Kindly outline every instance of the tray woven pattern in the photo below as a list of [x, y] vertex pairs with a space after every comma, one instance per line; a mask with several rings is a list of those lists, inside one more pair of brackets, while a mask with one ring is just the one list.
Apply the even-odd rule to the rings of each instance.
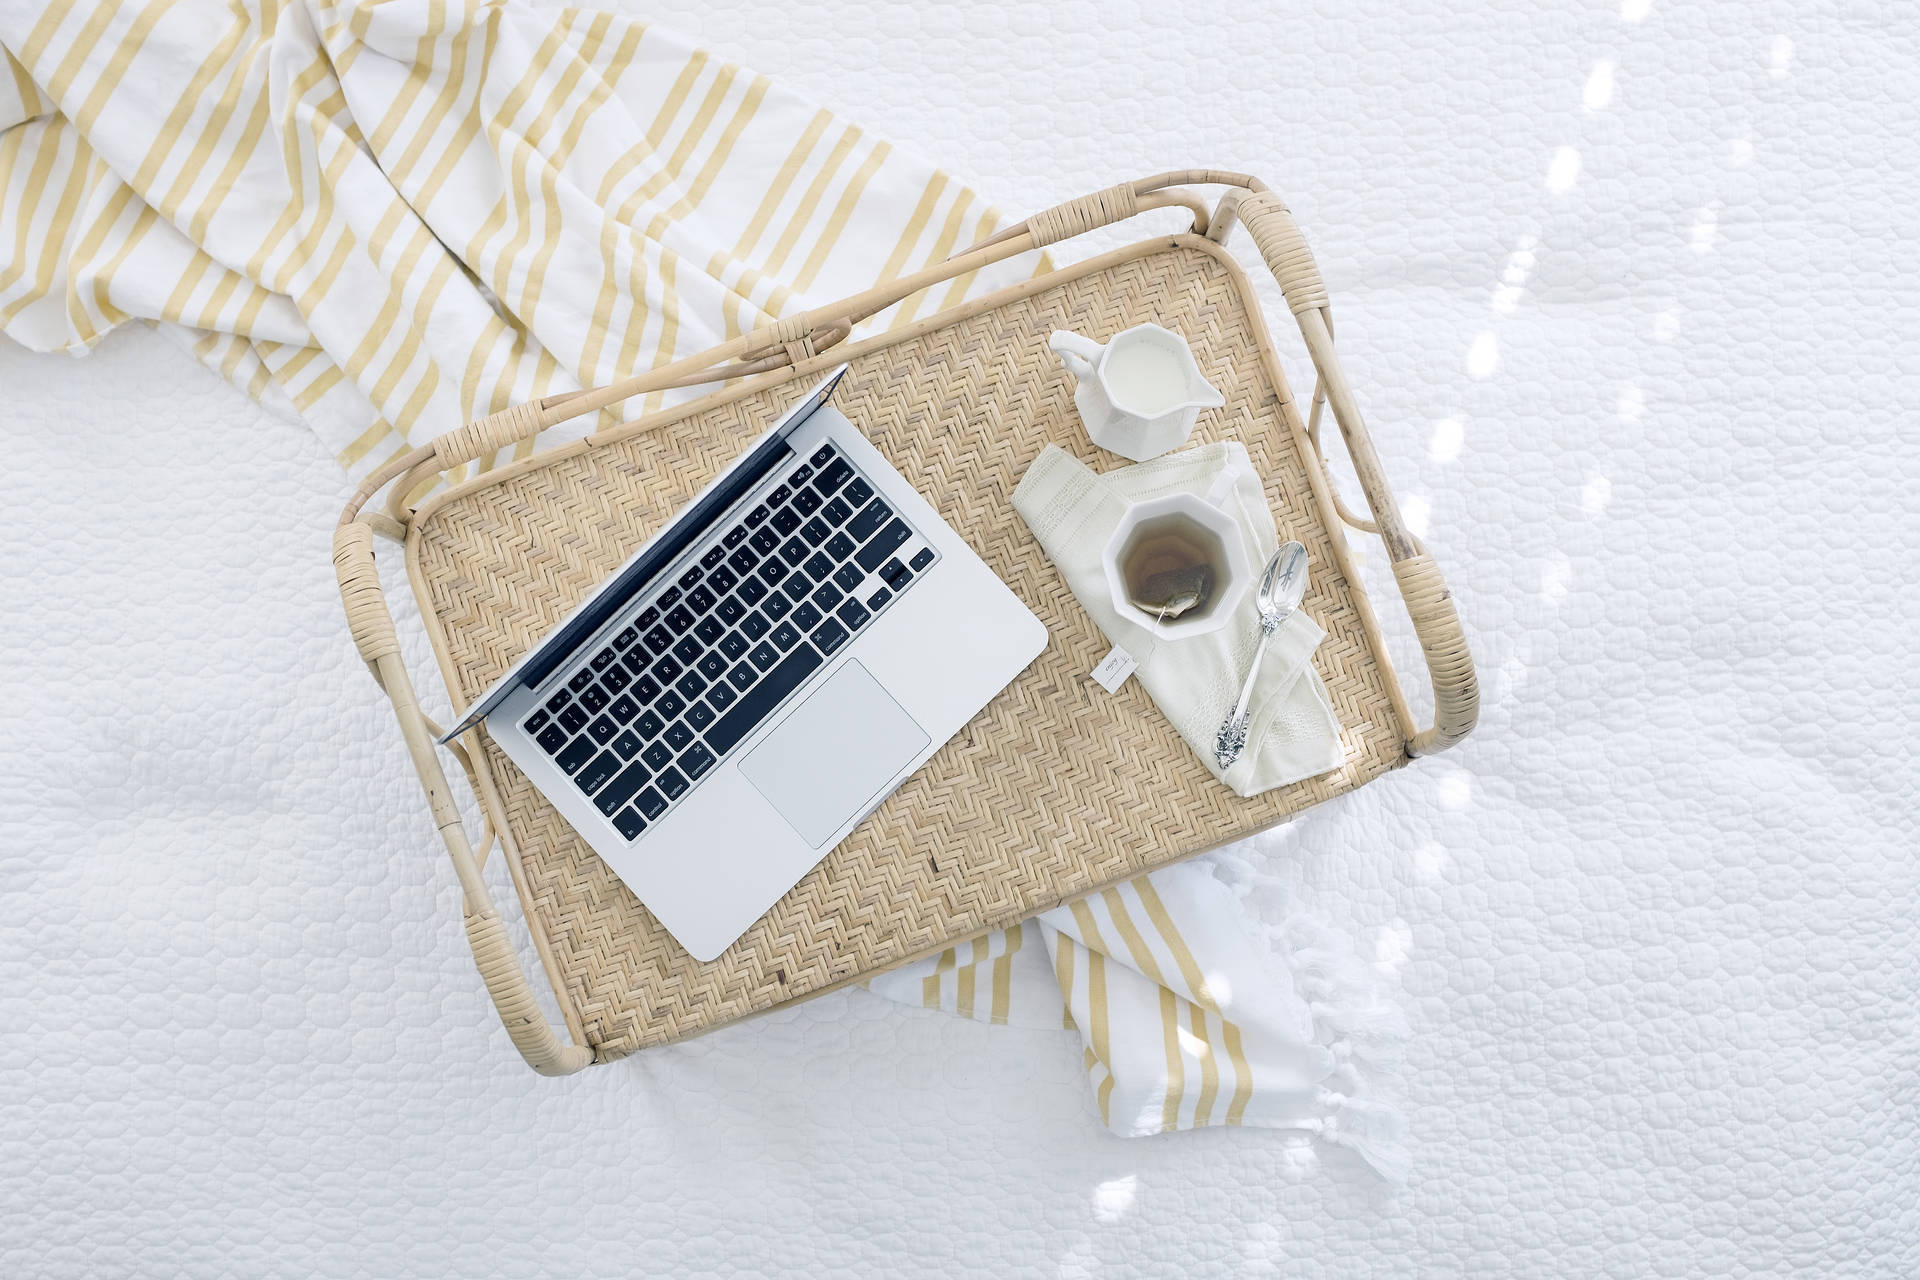
[[[1048, 627], [1049, 645], [1035, 662], [721, 957], [703, 965], [686, 953], [490, 741], [485, 758], [499, 786], [530, 898], [524, 906], [546, 934], [589, 1042], [602, 1060], [701, 1031], [867, 975], [1263, 828], [1406, 762], [1382, 669], [1354, 606], [1355, 587], [1340, 574], [1290, 421], [1288, 394], [1258, 356], [1262, 332], [1237, 272], [1192, 246], [1167, 242], [1092, 272], [1044, 277], [1029, 294], [856, 357], [834, 400]], [[1315, 660], [1344, 726], [1345, 767], [1247, 800], [1216, 784], [1135, 681], [1109, 696], [1086, 675], [1109, 647], [1010, 505], [1013, 487], [1048, 441], [1105, 470], [1118, 463], [1088, 443], [1072, 404], [1072, 381], [1045, 347], [1050, 330], [1067, 327], [1100, 339], [1149, 318], [1183, 334], [1227, 405], [1202, 417], [1194, 439], [1240, 438], [1262, 478], [1282, 536], [1305, 543], [1315, 571], [1304, 607], [1328, 632]], [[745, 446], [794, 397], [797, 379], [787, 384], [458, 493], [426, 514], [415, 534], [413, 578], [459, 703], [473, 699]]]

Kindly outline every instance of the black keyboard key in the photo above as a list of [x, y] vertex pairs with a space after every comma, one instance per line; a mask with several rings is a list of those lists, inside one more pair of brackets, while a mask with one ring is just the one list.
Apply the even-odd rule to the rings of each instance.
[[624, 695], [614, 701], [608, 713], [617, 723], [624, 724], [630, 723], [640, 712], [639, 704], [629, 696]]
[[705, 738], [709, 747], [720, 756], [728, 752], [774, 710], [785, 697], [805, 681], [823, 663], [820, 655], [810, 647], [802, 646], [791, 653], [772, 670], [725, 715], [706, 731]]
[[597, 713], [605, 707], [610, 700], [608, 693], [597, 684], [581, 692], [580, 703], [589, 713]]
[[834, 566], [835, 561], [823, 553], [817, 552], [806, 561], [803, 567], [809, 577], [816, 582], [826, 582]]
[[690, 664], [697, 660], [704, 647], [699, 639], [695, 636], [689, 635], [678, 641], [673, 650], [673, 656], [682, 664]]
[[715, 713], [704, 700], [697, 700], [691, 703], [685, 717], [687, 723], [695, 730], [703, 730], [715, 719]]
[[604, 814], [610, 815], [625, 804], [651, 776], [650, 772], [643, 764], [629, 765], [594, 797], [596, 806]]
[[866, 573], [856, 564], [849, 563], [841, 566], [834, 574], [834, 582], [845, 591], [852, 591], [862, 582]]
[[568, 689], [561, 689], [546, 701], [545, 706], [548, 711], [556, 713], [571, 700], [572, 694]]
[[826, 541], [832, 531], [825, 522], [816, 517], [809, 520], [801, 527], [800, 536], [805, 539], [808, 545], [815, 547]]
[[894, 520], [861, 549], [856, 558], [856, 562], [869, 571], [874, 569], [911, 536], [911, 531], [905, 523], [899, 520]]
[[739, 696], [733, 687], [725, 680], [718, 680], [710, 687], [706, 695], [706, 701], [716, 712], [725, 710]]
[[627, 729], [618, 736], [612, 745], [613, 749], [624, 759], [630, 759], [641, 750], [643, 744], [641, 738], [631, 729]]
[[[856, 600], [849, 598], [842, 603], [835, 615], [849, 631], [856, 630], [870, 620], [872, 614]], [[881, 604], [886, 603], [882, 599]]]
[[772, 527], [782, 536], [791, 535], [799, 526], [801, 517], [789, 508], [782, 508], [774, 513], [772, 520]]
[[759, 611], [749, 613], [740, 624], [740, 629], [748, 641], [760, 639], [770, 628], [771, 624]]
[[634, 805], [650, 820], [658, 818], [668, 807], [668, 801], [653, 787], [646, 787], [634, 801]]
[[618, 650], [624, 651], [632, 645], [638, 638], [638, 631], [632, 626], [624, 629], [614, 637], [612, 644]]
[[744, 575], [750, 572], [759, 559], [759, 555], [751, 546], [742, 546], [734, 551], [727, 562], [731, 569], [739, 574]]
[[879, 576], [891, 586], [895, 578], [907, 572], [905, 565], [895, 556], [887, 560], [877, 571]]
[[823, 508], [820, 516], [832, 526], [837, 527], [843, 524], [853, 513], [853, 509], [842, 499], [836, 497]]
[[787, 574], [788, 570], [787, 563], [776, 557], [770, 557], [762, 563], [757, 572], [759, 578], [769, 586], [777, 585]]
[[849, 480], [853, 474], [851, 466], [844, 460], [836, 460], [830, 465], [822, 469], [814, 481], [814, 487], [822, 496], [831, 495]]
[[869, 596], [867, 602], [867, 607], [871, 610], [877, 611], [887, 603], [892, 597], [892, 591], [882, 586]]
[[813, 581], [802, 569], [789, 577], [782, 585], [782, 590], [790, 600], [797, 604], [806, 598], [813, 588]]
[[779, 654], [770, 643], [763, 641], [750, 652], [749, 658], [755, 667], [764, 672], [775, 665], [779, 660]]
[[753, 551], [762, 556], [769, 554], [777, 547], [782, 536], [770, 526], [759, 528], [752, 536], [749, 545]]
[[543, 750], [552, 756], [568, 739], [568, 733], [558, 725], [550, 725], [540, 733], [536, 740]]
[[536, 734], [547, 725], [551, 718], [550, 714], [544, 710], [539, 710], [522, 725], [524, 731], [530, 734]]
[[618, 655], [616, 650], [608, 646], [595, 655], [591, 661], [591, 668], [596, 672], [602, 671], [616, 660]]
[[777, 621], [785, 616], [792, 609], [792, 601], [783, 594], [773, 592], [761, 607], [761, 611], [769, 621]]
[[616, 664], [603, 673], [600, 683], [610, 694], [621, 694], [632, 681], [632, 677], [624, 665]]
[[719, 652], [715, 651], [707, 654], [703, 657], [698, 665], [699, 673], [709, 680], [719, 679], [723, 675], [729, 664], [728, 658]]
[[597, 744], [604, 745], [610, 741], [617, 733], [620, 726], [610, 718], [604, 715], [595, 719], [588, 727], [587, 733]]
[[677, 637], [686, 633], [693, 626], [694, 614], [683, 604], [671, 610], [666, 616], [665, 625], [673, 636]]
[[758, 603], [767, 593], [767, 587], [758, 576], [748, 576], [742, 583], [737, 593], [739, 597], [746, 606], [750, 607]]
[[889, 573], [886, 566], [883, 566], [880, 575], [883, 581], [893, 590], [897, 593], [903, 592], [913, 577], [913, 572], [901, 564], [897, 572]]
[[736, 623], [745, 615], [746, 607], [737, 596], [729, 596], [720, 602], [715, 612], [715, 616], [725, 625], [731, 625]]
[[670, 689], [664, 692], [654, 707], [663, 719], [669, 721], [679, 716], [685, 709], [684, 699], [676, 692]]
[[682, 697], [690, 700], [698, 697], [705, 689], [707, 683], [704, 677], [696, 671], [688, 671], [676, 682], [675, 689]]
[[805, 495], [800, 488], [814, 477], [814, 469], [811, 465], [803, 464], [792, 472], [787, 478], [788, 484], [796, 490], [796, 501]]
[[650, 710], [643, 714], [633, 726], [642, 738], [650, 740], [660, 733], [664, 726], [664, 721], [658, 713]]
[[754, 509], [745, 519], [745, 525], [749, 528], [757, 527], [767, 519], [769, 512], [767, 506], [763, 504]]
[[735, 548], [747, 538], [748, 534], [747, 527], [743, 524], [734, 527], [723, 537], [723, 546], [728, 549]]
[[860, 511], [846, 527], [846, 531], [852, 539], [859, 543], [864, 542], [883, 526], [892, 515], [892, 510], [884, 501], [875, 500]]
[[780, 549], [780, 555], [791, 566], [797, 566], [806, 559], [809, 553], [809, 547], [796, 537], [788, 540]]
[[715, 755], [700, 743], [696, 743], [680, 756], [678, 766], [691, 779], [697, 779], [710, 769], [716, 761]]
[[813, 606], [824, 612], [833, 610], [838, 603], [844, 598], [844, 593], [831, 583], [823, 583], [810, 599]]
[[834, 450], [831, 443], [825, 443], [810, 457], [809, 461], [811, 465], [817, 468], [823, 466], [834, 457]]
[[567, 733], [571, 734], [577, 732], [584, 727], [589, 718], [588, 713], [578, 705], [573, 705], [564, 709], [558, 717], [559, 723]]
[[677, 582], [678, 587], [683, 591], [690, 591], [701, 579], [703, 575], [700, 567], [696, 565], [690, 568], [681, 575]]
[[840, 495], [856, 510], [865, 505], [873, 493], [871, 486], [862, 478], [855, 476]]
[[690, 728], [683, 722], [677, 722], [669, 726], [662, 740], [666, 745], [676, 751], [684, 749], [687, 744], [693, 740], [693, 734]]
[[737, 659], [744, 654], [749, 646], [746, 638], [738, 632], [728, 632], [719, 643], [718, 650], [729, 662]]
[[659, 694], [661, 686], [650, 676], [641, 676], [634, 685], [631, 692], [631, 696], [644, 706], [652, 703]]
[[651, 669], [651, 673], [654, 678], [664, 684], [671, 683], [685, 668], [671, 656], [662, 656]]
[[725, 550], [722, 546], [716, 545], [704, 553], [699, 563], [702, 569], [710, 570], [721, 563], [725, 555]]
[[812, 641], [824, 654], [831, 654], [848, 639], [849, 633], [837, 620], [828, 619], [812, 633]]
[[679, 602], [682, 596], [682, 590], [677, 586], [669, 588], [657, 598], [656, 605], [663, 611], [670, 609]]
[[716, 600], [714, 593], [705, 584], [688, 593], [687, 601], [688, 605], [696, 615], [703, 614], [712, 608]]
[[657, 784], [669, 801], [676, 800], [687, 791], [689, 783], [676, 769], [669, 768], [658, 777]]
[[655, 742], [646, 749], [642, 756], [642, 760], [651, 768], [657, 771], [666, 767], [673, 760], [673, 751], [663, 742]]
[[822, 502], [821, 498], [810, 488], [797, 493], [792, 505], [793, 509], [802, 516], [811, 516], [821, 508]]
[[583, 689], [595, 679], [595, 673], [589, 668], [584, 668], [569, 678], [568, 689], [575, 693]]
[[783, 623], [773, 631], [770, 641], [782, 652], [790, 649], [800, 641], [801, 634], [791, 620]]
[[647, 664], [651, 662], [652, 656], [645, 646], [637, 644], [623, 655], [622, 666], [636, 676], [644, 671]]
[[917, 572], [922, 571], [934, 561], [935, 554], [931, 548], [927, 547], [922, 549], [913, 556], [910, 562], [910, 568]]
[[741, 662], [728, 672], [727, 680], [735, 689], [743, 692], [751, 686], [757, 678], [757, 673], [752, 666], [745, 662]]
[[574, 779], [582, 791], [590, 795], [619, 770], [621, 762], [615, 754], [609, 751], [601, 753], [578, 773]]
[[657, 624], [659, 620], [660, 612], [658, 608], [650, 606], [635, 619], [634, 625], [635, 629], [643, 633]]
[[718, 617], [710, 615], [703, 618], [696, 626], [694, 634], [706, 645], [713, 645], [725, 631], [725, 623]]
[[613, 818], [613, 824], [624, 838], [631, 841], [644, 832], [648, 822], [634, 809], [630, 807], [623, 810]]
[[647, 632], [644, 638], [649, 649], [653, 654], [664, 653], [674, 640], [674, 634], [668, 631], [664, 625], [656, 625]]
[[791, 619], [793, 625], [803, 631], [810, 630], [818, 624], [822, 613], [810, 603], [803, 603], [796, 608]]
[[725, 565], [714, 570], [709, 574], [706, 585], [716, 596], [723, 596], [737, 585], [739, 579], [735, 572]]
[[768, 494], [767, 505], [770, 509], [776, 509], [788, 501], [791, 495], [790, 489], [784, 484], [777, 487]]
[[589, 739], [583, 737], [574, 739], [556, 758], [556, 763], [569, 775], [574, 774], [596, 754], [596, 745]]

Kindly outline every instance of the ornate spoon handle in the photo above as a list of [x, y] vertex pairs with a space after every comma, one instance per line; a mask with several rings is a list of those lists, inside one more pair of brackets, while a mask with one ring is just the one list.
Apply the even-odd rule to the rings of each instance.
[[1232, 710], [1220, 726], [1216, 739], [1216, 758], [1222, 772], [1231, 767], [1243, 752], [1247, 734], [1251, 694], [1269, 641], [1279, 625], [1281, 614], [1275, 612], [1262, 615], [1260, 639], [1238, 698]]

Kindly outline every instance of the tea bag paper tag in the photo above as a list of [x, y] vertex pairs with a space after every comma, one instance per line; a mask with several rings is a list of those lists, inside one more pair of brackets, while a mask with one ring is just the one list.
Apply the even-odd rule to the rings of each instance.
[[1116, 692], [1139, 665], [1137, 660], [1122, 647], [1115, 645], [1103, 659], [1091, 671], [1092, 679], [1110, 694]]

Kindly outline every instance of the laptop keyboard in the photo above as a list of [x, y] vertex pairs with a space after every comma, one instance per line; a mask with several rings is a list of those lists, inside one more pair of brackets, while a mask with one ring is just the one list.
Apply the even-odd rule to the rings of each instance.
[[782, 477], [764, 499], [708, 540], [677, 580], [643, 601], [609, 642], [579, 663], [521, 726], [630, 841], [667, 813], [856, 634], [932, 565], [936, 555], [830, 442]]

